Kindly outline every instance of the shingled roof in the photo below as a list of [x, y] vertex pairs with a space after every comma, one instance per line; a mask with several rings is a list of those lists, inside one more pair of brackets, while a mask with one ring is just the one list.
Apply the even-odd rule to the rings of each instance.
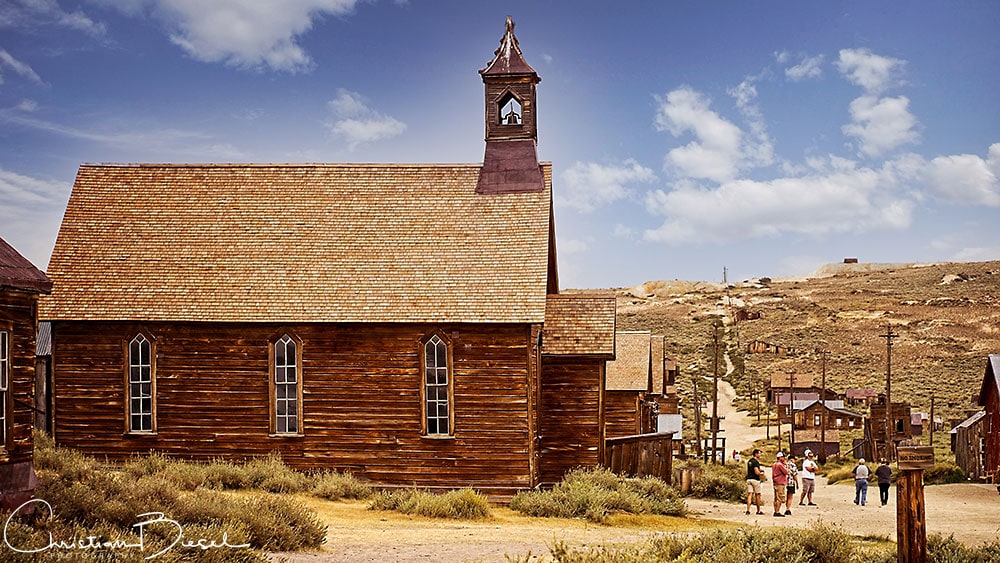
[[25, 258], [4, 240], [0, 237], [0, 288], [5, 287], [37, 293], [46, 293], [51, 290], [52, 284], [48, 277]]
[[480, 165], [321, 164], [83, 165], [79, 170], [49, 267], [54, 293], [40, 302], [40, 320], [173, 320], [243, 322], [544, 322], [547, 291], [557, 292], [551, 216], [551, 164], [544, 163], [544, 190], [529, 193], [475, 194]]
[[549, 295], [547, 299], [542, 351], [544, 355], [583, 356], [598, 356], [613, 360], [615, 351], [616, 299], [613, 292], [588, 292], [580, 293]]
[[606, 389], [610, 391], [649, 391], [651, 333], [647, 331], [621, 331], [616, 333], [615, 340], [615, 360], [607, 363], [606, 382]]

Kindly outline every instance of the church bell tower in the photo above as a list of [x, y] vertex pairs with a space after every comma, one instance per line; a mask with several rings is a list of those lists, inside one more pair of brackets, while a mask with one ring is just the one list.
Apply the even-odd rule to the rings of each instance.
[[525, 62], [514, 33], [514, 23], [508, 15], [506, 22], [506, 30], [492, 61], [480, 72], [485, 86], [485, 116], [486, 146], [483, 165], [477, 185], [477, 193], [509, 193], [539, 191], [544, 188], [542, 174], [537, 157], [536, 96], [536, 86], [540, 81], [538, 74]]

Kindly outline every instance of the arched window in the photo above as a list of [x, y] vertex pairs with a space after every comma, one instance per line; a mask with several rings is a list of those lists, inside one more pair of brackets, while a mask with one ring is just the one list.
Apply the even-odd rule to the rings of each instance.
[[152, 341], [140, 332], [128, 342], [128, 347], [127, 426], [129, 433], [152, 433], [156, 431], [155, 404], [155, 368]]
[[271, 418], [270, 430], [272, 434], [285, 435], [297, 435], [302, 433], [302, 395], [300, 342], [289, 335], [285, 334], [271, 343], [271, 372], [270, 376]]
[[452, 436], [452, 400], [453, 392], [451, 370], [451, 357], [449, 348], [446, 342], [438, 335], [434, 335], [424, 343], [422, 352], [423, 360], [422, 408], [423, 414], [423, 433], [428, 436]]

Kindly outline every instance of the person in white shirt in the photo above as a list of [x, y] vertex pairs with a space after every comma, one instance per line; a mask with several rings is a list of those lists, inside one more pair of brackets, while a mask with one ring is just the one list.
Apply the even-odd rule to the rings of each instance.
[[800, 474], [802, 489], [799, 505], [805, 505], [807, 499], [809, 506], [817, 506], [813, 501], [813, 494], [815, 490], [815, 479], [818, 466], [814, 459], [814, 453], [810, 450], [805, 450], [805, 458], [802, 463], [802, 468]]

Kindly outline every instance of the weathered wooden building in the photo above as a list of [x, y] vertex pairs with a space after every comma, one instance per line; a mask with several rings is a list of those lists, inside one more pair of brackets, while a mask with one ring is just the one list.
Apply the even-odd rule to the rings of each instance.
[[551, 295], [547, 298], [545, 322], [543, 332], [541, 398], [543, 424], [539, 440], [541, 460], [541, 484], [546, 485], [559, 481], [567, 471], [579, 466], [596, 466], [604, 457], [604, 419], [603, 400], [607, 361], [614, 360], [616, 299], [612, 292], [602, 293], [584, 293]]
[[863, 422], [863, 415], [844, 408], [844, 401], [838, 400], [829, 400], [824, 402], [817, 399], [803, 401], [794, 401], [794, 426], [796, 430], [819, 429], [823, 427], [824, 420], [827, 431], [834, 430], [849, 430], [862, 428]]
[[986, 425], [986, 411], [978, 411], [966, 419], [958, 423], [949, 431], [951, 450], [955, 457], [956, 463], [969, 478], [973, 479], [988, 478], [985, 447], [986, 443], [985, 431]]
[[0, 237], [0, 509], [13, 509], [31, 497], [37, 484], [33, 463], [33, 448], [35, 361], [38, 298], [51, 290], [52, 284], [46, 276]]
[[984, 473], [995, 482], [1000, 481], [1000, 354], [989, 354], [982, 385], [980, 390], [978, 404], [983, 407], [985, 413], [984, 426]]
[[885, 395], [880, 395], [880, 402], [872, 405], [869, 412], [869, 416], [864, 421], [864, 439], [866, 443], [863, 455], [871, 459], [879, 457], [895, 458], [895, 449], [901, 442], [912, 438], [910, 423], [911, 406], [906, 402], [893, 402], [889, 414], [889, 455], [885, 456], [887, 431]]
[[615, 360], [608, 362], [605, 391], [605, 438], [614, 438], [651, 432], [649, 425], [650, 411], [648, 397], [650, 390], [651, 333], [647, 331], [618, 331], [615, 337]]
[[556, 479], [567, 467], [597, 463], [602, 449], [604, 363], [614, 355], [614, 296], [559, 295], [552, 202], [551, 164], [536, 159], [536, 72], [524, 61], [510, 19], [493, 60], [480, 72], [485, 88], [486, 145], [483, 164], [160, 164], [82, 165], [78, 173], [49, 267], [55, 288], [41, 304], [42, 318], [51, 322], [54, 389], [54, 435], [57, 443], [115, 461], [146, 451], [203, 460], [247, 458], [277, 452], [293, 467], [346, 470], [380, 485], [454, 488], [468, 485], [492, 494], [506, 494]]

